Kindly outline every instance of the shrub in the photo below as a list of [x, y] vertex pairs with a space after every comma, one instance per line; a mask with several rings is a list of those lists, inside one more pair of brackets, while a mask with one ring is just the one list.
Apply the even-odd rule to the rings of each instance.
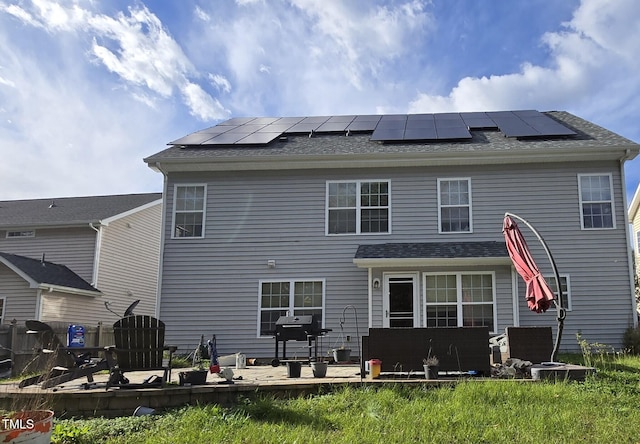
[[634, 327], [629, 327], [625, 332], [623, 338], [623, 345], [625, 349], [628, 353], [636, 355], [640, 355], [640, 327], [632, 328]]

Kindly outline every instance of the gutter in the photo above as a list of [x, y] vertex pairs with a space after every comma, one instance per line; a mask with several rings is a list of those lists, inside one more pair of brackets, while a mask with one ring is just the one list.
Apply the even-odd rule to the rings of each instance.
[[99, 266], [100, 260], [101, 249], [102, 231], [102, 224], [99, 222], [97, 222], [98, 228], [94, 227], [94, 222], [90, 222], [89, 225], [97, 234], [94, 252], [94, 263], [93, 270], [91, 286], [97, 287]]
[[[636, 273], [634, 263], [634, 251], [632, 247], [632, 242], [634, 238], [631, 224], [633, 221], [629, 220], [628, 204], [627, 200], [626, 181], [624, 166], [625, 161], [634, 157], [639, 153], [636, 152], [632, 154], [630, 149], [627, 149], [623, 157], [619, 158], [620, 170], [620, 174], [622, 185], [622, 195], [624, 212], [625, 232], [627, 251], [627, 258], [632, 311], [632, 324], [634, 328], [638, 328], [638, 314], [635, 293], [635, 277]], [[634, 204], [636, 200], [634, 196]]]
[[86, 290], [75, 288], [45, 283], [43, 283], [38, 286], [38, 291], [40, 295], [42, 291], [43, 292], [59, 292], [84, 296], [96, 297], [104, 295], [101, 291], [97, 290]]

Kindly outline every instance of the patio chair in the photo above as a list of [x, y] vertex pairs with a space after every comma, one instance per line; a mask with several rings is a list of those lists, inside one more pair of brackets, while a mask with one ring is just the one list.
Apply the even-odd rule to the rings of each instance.
[[[164, 345], [165, 329], [165, 323], [153, 317], [145, 315], [133, 315], [124, 317], [115, 323], [113, 327], [115, 345], [107, 348], [107, 359], [109, 363], [110, 375], [107, 385], [107, 389], [112, 387], [125, 388], [139, 388], [160, 387], [170, 381], [172, 357], [177, 347]], [[124, 372], [141, 371], [148, 370], [163, 370], [163, 377], [152, 376], [141, 383], [132, 383], [124, 376]], [[166, 365], [164, 361], [164, 351], [168, 352], [168, 359]]]
[[505, 327], [508, 347], [508, 357], [515, 358], [525, 361], [529, 361], [535, 364], [550, 361], [552, 356], [554, 346], [551, 327]]
[[20, 388], [40, 383], [41, 388], [48, 388], [83, 377], [87, 377], [86, 389], [94, 382], [92, 374], [109, 368], [106, 359], [99, 360], [92, 358], [92, 354], [102, 350], [98, 347], [71, 348], [64, 346], [50, 325], [36, 320], [26, 320], [27, 334], [37, 334], [41, 348], [38, 351], [41, 355], [47, 357], [46, 363], [52, 368], [42, 373], [22, 380], [19, 384]]

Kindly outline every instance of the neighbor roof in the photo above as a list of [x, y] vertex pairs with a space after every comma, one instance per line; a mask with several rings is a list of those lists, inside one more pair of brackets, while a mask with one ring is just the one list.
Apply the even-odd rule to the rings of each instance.
[[145, 193], [143, 194], [111, 195], [101, 196], [54, 198], [23, 200], [0, 201], [0, 228], [15, 227], [48, 226], [59, 226], [78, 225], [92, 223], [106, 223], [110, 220], [126, 213], [140, 209], [146, 206], [161, 203], [162, 193]]
[[[306, 133], [283, 133], [268, 143], [260, 144], [245, 144], [234, 142], [227, 144], [208, 145], [201, 138], [214, 135], [224, 127], [229, 127], [228, 121], [177, 140], [174, 145], [145, 159], [151, 168], [163, 171], [243, 170], [336, 167], [397, 166], [495, 163], [588, 160], [604, 160], [635, 157], [640, 149], [640, 145], [590, 122], [563, 111], [549, 111], [540, 114], [570, 130], [576, 135], [525, 137], [508, 137], [498, 128], [470, 128], [470, 138], [460, 139], [398, 140], [391, 143], [372, 139], [374, 131], [310, 131]], [[247, 131], [244, 127], [252, 128], [250, 122], [237, 129]], [[268, 121], [267, 117], [258, 119], [262, 122]], [[236, 118], [230, 121], [243, 121]]]
[[99, 290], [94, 287], [68, 268], [65, 266], [42, 260], [38, 260], [22, 256], [0, 252], [0, 263], [3, 263], [30, 283], [32, 288], [48, 288], [76, 293], [84, 293], [88, 292], [97, 295], [101, 294]]

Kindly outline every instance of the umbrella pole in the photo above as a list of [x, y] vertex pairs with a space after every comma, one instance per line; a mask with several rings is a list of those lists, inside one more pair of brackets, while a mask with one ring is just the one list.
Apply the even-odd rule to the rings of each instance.
[[550, 358], [551, 362], [555, 362], [563, 330], [564, 320], [566, 317], [566, 311], [563, 307], [563, 295], [560, 278], [557, 266], [553, 257], [544, 239], [530, 223], [518, 215], [512, 213], [506, 212], [505, 215], [516, 219], [525, 224], [535, 235], [542, 245], [552, 266], [555, 277], [558, 294], [557, 302], [554, 298], [554, 304], [557, 310], [557, 318], [558, 324], [556, 340], [554, 346], [551, 357]]

